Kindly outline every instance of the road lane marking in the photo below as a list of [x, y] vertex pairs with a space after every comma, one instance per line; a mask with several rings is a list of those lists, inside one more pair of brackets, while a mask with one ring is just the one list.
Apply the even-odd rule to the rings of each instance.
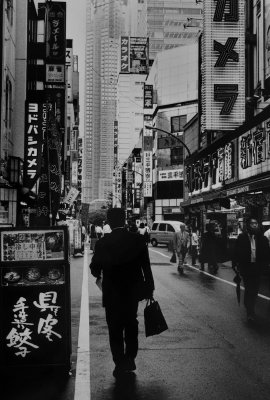
[[[195, 267], [188, 264], [184, 264], [187, 266], [192, 269], [209, 276], [215, 279], [228, 284], [232, 286], [236, 287], [236, 284], [234, 283], [218, 277], [218, 276], [213, 275], [205, 271], [202, 271]], [[158, 251], [154, 250], [150, 248], [151, 251], [161, 255], [164, 257], [169, 258], [171, 258], [171, 256], [168, 256]], [[261, 294], [258, 294], [259, 297], [264, 299], [270, 301], [270, 298]], [[245, 290], [243, 286], [240, 286], [241, 290]]]
[[76, 370], [75, 389], [74, 400], [91, 400], [90, 379], [90, 340], [89, 317], [89, 304], [88, 281], [88, 247], [89, 245], [85, 243], [84, 265], [83, 272], [82, 290], [81, 297], [80, 322], [79, 325], [78, 346], [77, 355], [77, 365]]

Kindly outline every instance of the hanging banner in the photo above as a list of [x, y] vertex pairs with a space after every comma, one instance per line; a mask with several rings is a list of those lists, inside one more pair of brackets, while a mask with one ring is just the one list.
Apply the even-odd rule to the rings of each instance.
[[64, 203], [71, 205], [73, 204], [73, 203], [76, 199], [79, 193], [79, 192], [75, 187], [71, 187], [67, 195], [64, 200]]
[[60, 133], [56, 125], [54, 113], [51, 108], [48, 114], [48, 129], [44, 147], [42, 165], [38, 194], [38, 202], [36, 219], [35, 223], [44, 226], [54, 224], [57, 213], [60, 205], [61, 183], [61, 171], [60, 167], [61, 147]]

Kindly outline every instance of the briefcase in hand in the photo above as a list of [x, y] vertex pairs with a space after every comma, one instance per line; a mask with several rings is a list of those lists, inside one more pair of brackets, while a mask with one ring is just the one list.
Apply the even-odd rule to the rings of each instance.
[[144, 310], [144, 314], [145, 332], [146, 337], [155, 335], [159, 334], [168, 329], [168, 327], [165, 319], [161, 310], [158, 302], [152, 298], [147, 300], [146, 306]]

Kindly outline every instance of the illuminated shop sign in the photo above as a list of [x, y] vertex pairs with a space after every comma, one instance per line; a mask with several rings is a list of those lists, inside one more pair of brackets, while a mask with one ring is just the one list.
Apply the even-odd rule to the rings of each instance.
[[185, 177], [189, 190], [190, 195], [193, 195], [209, 191], [212, 189], [217, 189], [223, 186], [228, 181], [234, 178], [234, 143], [230, 142], [213, 153], [208, 155], [192, 164], [186, 166], [185, 173]]
[[239, 171], [239, 179], [244, 179], [270, 170], [270, 119], [266, 120], [261, 125], [254, 128], [239, 137], [239, 163], [238, 167]]
[[46, 103], [42, 103], [32, 102], [26, 101], [25, 138], [25, 162], [24, 185], [29, 188], [33, 186], [41, 170], [42, 152], [43, 140], [45, 136], [47, 127], [47, 108]]
[[201, 117], [202, 131], [225, 131], [232, 130], [243, 123], [245, 119], [245, 0], [204, 0], [204, 6], [203, 19], [204, 23], [202, 45], [202, 89], [201, 93], [202, 101], [202, 113]]

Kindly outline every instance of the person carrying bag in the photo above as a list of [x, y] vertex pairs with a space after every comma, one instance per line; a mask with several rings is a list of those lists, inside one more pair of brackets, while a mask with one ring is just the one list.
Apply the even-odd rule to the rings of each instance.
[[168, 327], [158, 302], [152, 298], [147, 300], [146, 306], [144, 310], [145, 335], [147, 337], [159, 334], [168, 329]]
[[115, 378], [132, 371], [136, 370], [135, 360], [138, 352], [138, 325], [137, 314], [139, 301], [153, 298], [154, 282], [150, 262], [148, 250], [142, 235], [138, 235], [128, 231], [125, 228], [125, 210], [117, 208], [113, 208], [108, 211], [107, 216], [112, 232], [99, 240], [96, 244], [95, 252], [90, 265], [90, 269], [93, 276], [98, 279], [102, 276], [102, 295], [109, 335], [110, 346], [115, 367], [113, 374]]

